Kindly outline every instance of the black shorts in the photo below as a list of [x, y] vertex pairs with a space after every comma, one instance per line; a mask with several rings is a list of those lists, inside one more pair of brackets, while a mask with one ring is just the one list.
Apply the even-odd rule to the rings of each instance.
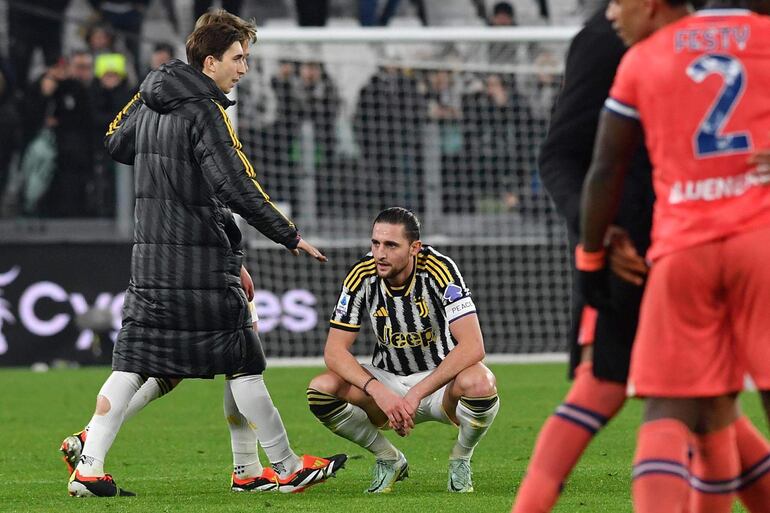
[[[596, 322], [593, 345], [593, 374], [598, 378], [623, 383], [627, 382], [632, 347], [638, 323], [639, 310], [644, 287], [631, 284], [620, 279], [613, 275], [610, 279], [610, 285], [613, 307], [611, 311], [599, 310]], [[569, 372], [570, 378], [574, 377], [574, 372], [581, 359], [582, 346], [578, 344], [578, 336], [584, 303], [577, 287], [573, 285], [572, 324], [570, 332], [570, 363]]]

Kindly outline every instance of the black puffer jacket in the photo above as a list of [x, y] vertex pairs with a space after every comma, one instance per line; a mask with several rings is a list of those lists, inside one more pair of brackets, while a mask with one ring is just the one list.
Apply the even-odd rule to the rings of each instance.
[[109, 128], [104, 142], [111, 157], [120, 162], [134, 166], [136, 200], [134, 242], [130, 280], [123, 311], [123, 323], [113, 354], [113, 369], [155, 376], [206, 377], [217, 374], [258, 373], [264, 369], [264, 358], [257, 335], [253, 332], [246, 297], [240, 286], [240, 234], [232, 219], [231, 208], [270, 239], [293, 250], [299, 241], [296, 227], [277, 210], [262, 189], [224, 110], [232, 104], [209, 77], [176, 59], [149, 74], [134, 99], [117, 116]]

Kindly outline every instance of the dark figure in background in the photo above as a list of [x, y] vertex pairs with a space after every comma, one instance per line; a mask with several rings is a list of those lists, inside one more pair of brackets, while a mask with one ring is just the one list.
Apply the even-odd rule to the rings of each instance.
[[[455, 213], [466, 212], [462, 206], [454, 203], [460, 190], [465, 187], [465, 175], [467, 171], [463, 162], [463, 138], [461, 120], [461, 95], [453, 74], [448, 70], [429, 70], [423, 84], [427, 106], [428, 129], [425, 142], [427, 153], [433, 154], [436, 150], [440, 156], [439, 169], [442, 188], [443, 211]], [[430, 183], [435, 164], [426, 157], [425, 164], [426, 181]], [[429, 145], [438, 147], [432, 150]]]
[[276, 98], [278, 113], [276, 123], [273, 127], [271, 140], [266, 143], [272, 146], [278, 156], [279, 168], [281, 163], [293, 167], [294, 171], [281, 175], [281, 182], [288, 185], [288, 190], [282, 190], [278, 186], [276, 196], [282, 199], [291, 199], [294, 214], [301, 213], [302, 206], [298, 203], [297, 187], [298, 167], [303, 159], [303, 125], [308, 121], [313, 131], [313, 158], [316, 169], [319, 174], [327, 170], [334, 155], [336, 144], [336, 121], [340, 100], [335, 84], [325, 72], [321, 64], [316, 62], [308, 62], [298, 63], [285, 62], [280, 65], [278, 74], [270, 80]]
[[99, 12], [103, 20], [116, 30], [123, 36], [125, 46], [129, 53], [133, 62], [134, 69], [138, 68], [141, 61], [141, 34], [146, 8], [147, 10], [151, 0], [88, 0], [92, 7]]
[[311, 27], [314, 26], [325, 26], [328, 18], [329, 10], [329, 0], [295, 0], [295, 6], [298, 25]]
[[67, 59], [61, 58], [54, 66], [50, 67], [42, 77], [29, 87], [24, 99], [23, 120], [25, 145], [35, 138], [43, 128], [50, 128], [55, 136], [57, 155], [56, 170], [46, 192], [38, 204], [37, 214], [46, 217], [87, 217], [86, 187], [93, 175], [93, 148], [92, 139], [93, 121], [92, 106], [89, 89], [72, 76]]
[[115, 34], [113, 28], [108, 24], [101, 22], [89, 25], [85, 30], [84, 39], [89, 51], [94, 57], [103, 53], [113, 53], [117, 51], [115, 44]]
[[[210, 0], [195, 0], [194, 5], [194, 17], [196, 20], [208, 10], [215, 3]], [[243, 2], [242, 0], [221, 0], [221, 4], [222, 8], [231, 13], [239, 16]]]
[[24, 90], [28, 84], [29, 69], [34, 50], [38, 48], [42, 50], [46, 67], [53, 65], [62, 53], [62, 33], [64, 13], [69, 4], [69, 0], [8, 0], [8, 21], [10, 56], [12, 72], [17, 89]]
[[175, 56], [174, 47], [168, 43], [157, 43], [154, 47], [150, 59], [148, 72], [157, 69], [162, 65], [172, 60]]
[[[420, 204], [418, 192], [423, 190], [421, 165], [422, 143], [422, 130], [426, 120], [426, 104], [420, 90], [418, 81], [411, 70], [390, 66], [382, 66], [360, 92], [354, 119], [354, 134], [364, 162], [374, 183], [378, 184], [372, 196], [378, 199], [377, 209], [397, 204], [416, 211]], [[381, 187], [381, 183], [388, 183], [389, 187]]]
[[[396, 13], [400, 4], [401, 0], [387, 0], [380, 13], [378, 8], [380, 3], [376, 0], [358, 0], [359, 21], [362, 26], [387, 26], [390, 20]], [[426, 9], [424, 0], [410, 0], [417, 13], [418, 17], [424, 27], [428, 25]]]
[[[104, 54], [96, 57], [96, 81], [92, 88], [92, 96], [94, 115], [93, 139], [95, 143], [100, 143], [104, 139], [104, 135], [115, 113], [119, 111], [132, 96], [132, 90], [127, 78], [125, 57], [120, 54]], [[116, 164], [99, 144], [95, 152], [94, 180], [89, 188], [89, 203], [94, 214], [98, 217], [113, 217], [115, 213], [116, 191], [115, 193], [116, 169]]]
[[534, 168], [531, 132], [531, 113], [525, 101], [518, 94], [515, 88], [498, 74], [482, 76], [481, 89], [463, 96], [462, 106], [464, 155], [469, 164], [467, 184], [456, 189], [457, 194], [452, 201], [463, 211], [483, 210], [492, 212], [507, 211], [522, 208], [528, 204], [529, 190], [529, 171]]
[[12, 88], [7, 78], [6, 67], [0, 64], [0, 134], [3, 134], [3, 144], [0, 144], [0, 217], [2, 217], [5, 210], [4, 199], [4, 193], [9, 180], [11, 160], [15, 152], [19, 150], [21, 142], [20, 120], [15, 101]]

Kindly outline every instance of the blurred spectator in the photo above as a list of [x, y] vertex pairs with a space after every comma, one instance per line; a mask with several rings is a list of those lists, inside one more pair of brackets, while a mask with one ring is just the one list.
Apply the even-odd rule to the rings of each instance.
[[377, 179], [376, 193], [381, 201], [375, 208], [380, 209], [395, 205], [417, 210], [421, 202], [416, 192], [422, 191], [422, 175], [420, 162], [423, 135], [422, 131], [427, 115], [427, 105], [412, 71], [393, 66], [382, 66], [361, 91], [355, 113], [353, 129], [366, 166]]
[[150, 57], [149, 68], [147, 72], [157, 69], [163, 64], [168, 62], [174, 58], [174, 47], [168, 43], [157, 43], [154, 48]]
[[469, 164], [467, 184], [457, 189], [456, 202], [465, 210], [496, 212], [513, 209], [521, 206], [528, 194], [529, 173], [533, 168], [534, 153], [531, 149], [534, 142], [531, 136], [531, 114], [525, 102], [517, 93], [515, 88], [505, 82], [499, 74], [491, 74], [482, 78], [477, 90], [463, 96], [463, 127], [464, 157]]
[[[115, 39], [115, 34], [111, 26], [106, 23], [96, 23], [87, 27], [85, 35], [85, 40], [94, 60], [103, 54], [111, 54], [122, 53]], [[136, 63], [126, 60], [126, 73], [129, 84], [134, 84], [138, 82]]]
[[3, 142], [0, 146], [0, 203], [3, 203], [2, 214], [8, 213], [4, 204], [6, 187], [9, 182], [11, 161], [15, 153], [20, 149], [21, 142], [20, 118], [16, 107], [13, 92], [7, 79], [6, 67], [0, 65], [0, 133], [3, 134]]
[[295, 6], [298, 25], [301, 26], [315, 27], [325, 26], [329, 15], [329, 0], [295, 0]]
[[71, 54], [69, 62], [70, 77], [78, 81], [86, 87], [90, 89], [94, 83], [94, 59], [91, 53], [85, 50], [77, 50]]
[[[336, 147], [336, 122], [340, 101], [336, 86], [318, 62], [304, 62], [300, 63], [282, 62], [276, 75], [270, 80], [277, 104], [277, 120], [270, 134], [271, 140], [266, 143], [274, 148], [280, 162], [286, 163], [287, 154], [289, 163], [296, 167], [302, 161], [303, 135], [303, 125], [308, 122], [313, 131], [313, 156], [316, 168], [321, 171], [329, 166]], [[290, 198], [296, 202], [297, 173], [286, 173], [287, 180], [281, 180], [290, 187], [280, 196], [283, 200]], [[301, 205], [292, 203], [294, 213], [301, 211]]]
[[94, 172], [93, 180], [89, 183], [88, 194], [90, 211], [98, 217], [112, 217], [115, 213], [115, 163], [107, 154], [103, 147], [102, 143], [109, 124], [115, 116], [131, 98], [132, 92], [127, 80], [126, 59], [122, 54], [104, 54], [97, 57], [95, 64], [96, 81], [92, 90], [94, 114], [93, 143], [96, 149], [95, 153]]
[[541, 120], [544, 128], [549, 119], [561, 86], [562, 77], [559, 68], [560, 61], [555, 52], [546, 47], [540, 47], [532, 63], [537, 68], [536, 72], [522, 77], [521, 90], [526, 96], [533, 113], [534, 118]]
[[72, 78], [67, 60], [62, 58], [50, 67], [41, 78], [29, 87], [25, 96], [23, 113], [24, 139], [26, 145], [25, 158], [31, 149], [40, 148], [36, 141], [45, 141], [51, 133], [56, 153], [55, 165], [52, 175], [33, 184], [37, 189], [30, 194], [30, 176], [26, 176], [28, 201], [27, 208], [37, 207], [29, 213], [50, 217], [87, 217], [86, 187], [93, 174], [93, 160], [92, 131], [93, 121], [91, 100], [89, 90], [78, 80]]
[[94, 23], [86, 28], [84, 39], [90, 52], [95, 57], [100, 54], [105, 53], [112, 53], [116, 51], [115, 42], [115, 35], [111, 26], [105, 23]]
[[29, 82], [29, 69], [35, 49], [40, 48], [43, 53], [45, 66], [48, 67], [54, 64], [61, 54], [64, 13], [70, 0], [10, 0], [8, 4], [8, 23], [12, 77], [18, 89], [24, 90]]
[[513, 5], [506, 1], [502, 1], [496, 3], [493, 7], [492, 14], [489, 23], [492, 26], [498, 27], [505, 26], [513, 26], [517, 25], [515, 13]]
[[[401, 0], [387, 0], [381, 14], [378, 9], [379, 5], [378, 0], [358, 0], [359, 18], [361, 26], [387, 26], [391, 18], [395, 15], [400, 4]], [[427, 15], [424, 0], [409, 0], [416, 10], [417, 15], [420, 19], [423, 26], [427, 26]]]
[[304, 119], [313, 123], [317, 152], [322, 160], [321, 164], [327, 164], [331, 159], [336, 147], [336, 121], [340, 103], [340, 98], [336, 87], [320, 62], [302, 62], [299, 67], [299, 83], [295, 91]]
[[[488, 59], [491, 64], [504, 64], [521, 63], [527, 61], [530, 48], [526, 45], [520, 43], [508, 42], [491, 42], [488, 47]], [[487, 21], [488, 25], [492, 27], [511, 27], [517, 25], [515, 11], [512, 5], [508, 2], [499, 2], [494, 5], [491, 17]]]
[[121, 35], [125, 46], [132, 60], [135, 70], [141, 61], [141, 33], [145, 12], [151, 0], [88, 0], [91, 5], [100, 15], [102, 20], [107, 23]]
[[[196, 20], [214, 5], [216, 3], [209, 0], [194, 0], [194, 16]], [[241, 14], [242, 0], [221, 0], [221, 7], [231, 13], [240, 16]]]
[[435, 128], [436, 139], [431, 144], [437, 144], [440, 157], [440, 168], [442, 183], [442, 196], [445, 211], [459, 211], [459, 206], [452, 203], [460, 187], [464, 187], [465, 178], [460, 175], [468, 172], [461, 164], [461, 156], [463, 149], [463, 144], [460, 120], [461, 116], [461, 96], [459, 86], [453, 74], [447, 70], [430, 70], [427, 75], [425, 96], [427, 101], [427, 114], [428, 120]]
[[[493, 11], [492, 16], [488, 18], [486, 8], [486, 4], [485, 0], [471, 0], [478, 17], [492, 26], [508, 26], [517, 25], [514, 8], [510, 2], [506, 1], [497, 2], [493, 7]], [[536, 4], [539, 16], [543, 20], [548, 21], [550, 18], [550, 12], [548, 4], [548, 0], [530, 0]], [[578, 0], [579, 3], [584, 2], [600, 1], [602, 0]], [[505, 21], [506, 16], [513, 19], [509, 22]], [[494, 19], [499, 16], [499, 21], [495, 24]]]

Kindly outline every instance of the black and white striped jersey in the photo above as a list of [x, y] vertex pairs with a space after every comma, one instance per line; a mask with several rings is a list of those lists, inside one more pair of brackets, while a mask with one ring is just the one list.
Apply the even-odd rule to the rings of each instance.
[[330, 322], [332, 327], [353, 332], [359, 331], [364, 319], [368, 314], [378, 341], [371, 361], [374, 366], [399, 375], [407, 375], [436, 368], [457, 343], [450, 333], [450, 324], [457, 319], [476, 312], [476, 308], [469, 291], [455, 263], [450, 258], [425, 245], [416, 257], [413, 273], [405, 285], [399, 288], [394, 288], [378, 277], [374, 260], [371, 253], [357, 262], [348, 273]]

